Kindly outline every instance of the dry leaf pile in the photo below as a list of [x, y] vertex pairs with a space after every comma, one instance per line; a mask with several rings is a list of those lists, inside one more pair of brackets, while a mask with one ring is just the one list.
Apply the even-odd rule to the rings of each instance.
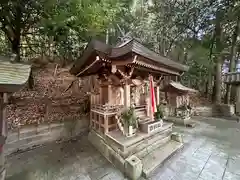
[[[80, 80], [73, 76], [69, 72], [69, 68], [58, 68], [56, 72], [56, 64], [50, 64], [44, 68], [33, 69], [34, 84], [34, 88], [31, 90], [26, 87], [12, 95], [9, 100], [9, 104], [7, 107], [7, 117], [9, 128], [13, 128], [24, 125], [29, 124], [35, 124], [46, 123], [57, 121], [61, 121], [80, 118], [82, 114], [82, 106], [84, 105], [84, 101], [89, 98], [86, 92], [88, 91], [90, 85], [87, 79]], [[66, 92], [66, 90], [73, 81], [74, 81], [73, 85]]]

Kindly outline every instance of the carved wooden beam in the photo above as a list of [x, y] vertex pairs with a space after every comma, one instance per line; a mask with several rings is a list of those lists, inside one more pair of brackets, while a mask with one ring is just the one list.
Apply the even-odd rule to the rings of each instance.
[[126, 80], [131, 78], [132, 75], [134, 70], [134, 67], [131, 67], [131, 69], [129, 73], [125, 73], [119, 69], [118, 70], [118, 71], [121, 75], [123, 78], [124, 79]]
[[95, 60], [88, 66], [81, 71], [76, 75], [78, 77], [79, 76], [90, 68], [97, 62], [100, 60], [99, 56], [97, 56]]
[[163, 77], [162, 75], [161, 75], [156, 82], [157, 85], [160, 85], [161, 81], [162, 83]]

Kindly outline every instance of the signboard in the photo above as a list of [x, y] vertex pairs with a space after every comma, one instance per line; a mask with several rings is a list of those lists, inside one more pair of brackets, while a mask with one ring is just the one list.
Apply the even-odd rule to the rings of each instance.
[[159, 121], [158, 121], [150, 123], [149, 122], [141, 124], [140, 125], [141, 130], [146, 133], [151, 133], [155, 131], [157, 131], [162, 128], [163, 121], [161, 120]]

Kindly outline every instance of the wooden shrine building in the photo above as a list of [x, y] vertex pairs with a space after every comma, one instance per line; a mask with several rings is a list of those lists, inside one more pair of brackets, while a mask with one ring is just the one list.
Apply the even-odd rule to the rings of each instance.
[[8, 95], [17, 91], [25, 85], [28, 80], [31, 69], [31, 66], [18, 63], [11, 63], [9, 58], [1, 57], [0, 58], [0, 180], [4, 180], [6, 171], [5, 166], [4, 149], [3, 147], [5, 143], [7, 136], [7, 127], [6, 114], [6, 107], [8, 100]]
[[[134, 179], [142, 175], [147, 176], [165, 159], [171, 154], [183, 146], [181, 139], [178, 135], [172, 133], [172, 124], [165, 122], [162, 123], [149, 117], [149, 104], [151, 104], [149, 96], [149, 77], [152, 77], [156, 100], [156, 104], [160, 104], [160, 85], [163, 80], [178, 79], [184, 72], [188, 70], [187, 66], [171, 60], [156, 53], [147, 48], [135, 39], [133, 39], [115, 47], [111, 46], [96, 40], [92, 41], [88, 44], [81, 57], [74, 64], [70, 71], [73, 74], [78, 77], [97, 75], [100, 88], [97, 93], [91, 93], [90, 131], [89, 135], [89, 139], [94, 146], [112, 163], [129, 177]], [[126, 133], [123, 126], [124, 122], [120, 120], [122, 117], [118, 112], [132, 107], [137, 118], [137, 124], [133, 136], [129, 136], [131, 132]], [[154, 161], [149, 164], [149, 155], [156, 156]], [[161, 157], [161, 151], [167, 152]]]

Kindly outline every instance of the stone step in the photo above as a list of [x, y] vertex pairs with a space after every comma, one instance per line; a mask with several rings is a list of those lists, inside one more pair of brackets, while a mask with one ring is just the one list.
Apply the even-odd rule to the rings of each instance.
[[145, 116], [146, 117], [140, 117], [139, 123], [142, 124], [140, 123], [144, 123], [151, 120], [149, 117]]
[[135, 115], [137, 116], [135, 117], [144, 118], [142, 117], [147, 117], [146, 113], [140, 113]]
[[150, 153], [161, 146], [165, 144], [169, 141], [171, 140], [171, 136], [169, 131], [168, 133], [159, 135], [155, 137], [154, 137], [151, 139], [147, 140], [147, 142], [143, 143], [142, 146], [141, 146], [135, 149], [137, 150], [136, 154], [133, 154], [139, 158], [139, 159], [143, 159], [146, 155]]
[[172, 140], [161, 146], [145, 156], [146, 157], [142, 158], [143, 167], [142, 176], [146, 178], [150, 175], [168, 159], [176, 152], [183, 147], [183, 144]]
[[138, 111], [134, 113], [137, 115], [142, 114], [144, 114], [146, 115], [146, 111]]
[[130, 150], [132, 155], [133, 154], [137, 156], [141, 159], [141, 157], [145, 156], [147, 154], [155, 149], [165, 143], [171, 139], [171, 136], [170, 138], [172, 131], [172, 126], [166, 126], [163, 130], [147, 138], [146, 138], [142, 141], [137, 143], [131, 147], [128, 148], [129, 152]]
[[144, 107], [140, 108], [135, 109], [135, 113], [139, 112], [143, 112], [141, 111], [145, 112], [146, 110], [146, 108]]
[[[117, 152], [123, 157], [127, 157], [130, 155], [136, 154], [140, 151], [144, 151], [145, 148], [149, 147], [148, 152], [153, 148], [160, 147], [158, 146], [162, 144], [161, 141], [162, 140], [170, 135], [172, 131], [172, 123], [164, 123], [162, 128], [155, 132], [147, 134], [148, 133], [138, 132], [134, 137], [128, 138], [122, 137], [122, 133], [120, 136], [119, 131], [113, 131], [107, 134], [106, 142], [111, 145], [113, 149]], [[156, 144], [159, 143], [159, 145]], [[153, 144], [152, 146], [150, 145]]]
[[137, 105], [136, 107], [135, 105], [135, 110], [143, 108], [146, 108], [146, 105]]

